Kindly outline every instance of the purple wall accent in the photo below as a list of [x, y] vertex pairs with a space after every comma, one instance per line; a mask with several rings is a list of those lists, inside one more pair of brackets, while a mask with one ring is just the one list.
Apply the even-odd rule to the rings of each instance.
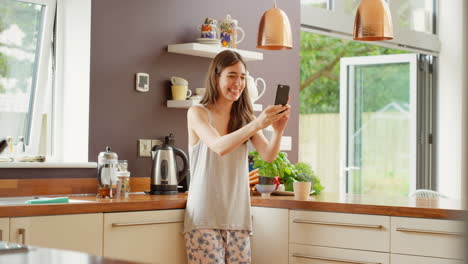
[[[171, 132], [175, 133], [177, 147], [187, 151], [186, 109], [168, 109], [164, 103], [170, 95], [170, 76], [178, 76], [186, 78], [189, 82], [189, 89], [204, 87], [205, 76], [211, 59], [167, 52], [167, 44], [192, 42], [200, 36], [195, 29], [207, 17], [223, 20], [228, 13], [237, 20], [246, 33], [244, 41], [238, 45], [239, 49], [264, 52], [264, 61], [247, 62], [248, 69], [254, 77], [262, 77], [267, 82], [267, 93], [257, 102], [265, 105], [274, 103], [274, 94], [277, 83], [289, 84], [291, 88], [291, 103], [293, 110], [285, 135], [292, 136], [292, 151], [288, 153], [291, 161], [297, 161], [298, 145], [298, 121], [300, 58], [300, 1], [281, 1], [277, 4], [289, 17], [293, 31], [293, 49], [288, 51], [266, 51], [256, 49], [258, 24], [263, 13], [268, 9], [273, 7], [273, 1], [225, 1], [201, 0], [197, 1], [175, 0], [170, 1], [144, 0], [135, 1], [121, 0], [101, 0], [92, 2], [90, 109], [89, 161], [96, 161], [99, 153], [108, 145], [118, 154], [120, 159], [128, 160], [132, 177], [150, 177], [151, 159], [137, 156], [137, 139], [161, 139]], [[0, 171], [2, 178], [19, 178], [22, 172], [30, 174], [33, 170], [37, 178], [49, 178], [68, 169], [54, 171], [41, 169], [13, 169]], [[134, 88], [136, 72], [145, 72], [150, 74], [150, 91], [146, 93], [137, 92]], [[82, 177], [95, 177], [94, 170], [88, 170]]]

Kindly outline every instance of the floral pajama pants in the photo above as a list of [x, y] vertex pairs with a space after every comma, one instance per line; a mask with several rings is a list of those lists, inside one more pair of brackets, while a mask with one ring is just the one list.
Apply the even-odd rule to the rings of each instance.
[[200, 229], [199, 229], [185, 233], [184, 235], [186, 246], [188, 264], [250, 264], [251, 262], [250, 240], [249, 231], [241, 230]]

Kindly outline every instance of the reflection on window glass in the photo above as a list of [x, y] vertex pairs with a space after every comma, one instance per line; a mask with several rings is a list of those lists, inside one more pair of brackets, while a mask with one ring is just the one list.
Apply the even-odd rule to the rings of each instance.
[[398, 26], [416, 31], [429, 33], [433, 33], [433, 26], [434, 4], [434, 0], [392, 0], [392, 5], [396, 6], [398, 11], [394, 16], [397, 16], [393, 19], [395, 20]]
[[332, 1], [330, 0], [301, 0], [301, 5], [306, 6], [311, 6], [319, 8], [328, 9], [329, 9], [329, 1]]
[[39, 49], [41, 23], [43, 15], [43, 7], [40, 5], [21, 2], [10, 0], [2, 1], [0, 8], [0, 125], [0, 137], [12, 136], [15, 142], [19, 136], [24, 136], [28, 142], [31, 113], [31, 107], [33, 102]]
[[350, 15], [355, 15], [360, 2], [360, 0], [343, 0], [344, 4], [344, 12]]

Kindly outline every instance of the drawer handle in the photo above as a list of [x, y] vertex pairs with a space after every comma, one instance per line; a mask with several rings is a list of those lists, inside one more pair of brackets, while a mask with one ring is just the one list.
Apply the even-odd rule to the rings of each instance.
[[0, 228], [0, 241], [4, 240], [3, 239], [3, 232]]
[[405, 232], [417, 233], [434, 234], [446, 235], [455, 236], [464, 236], [464, 234], [459, 232], [455, 232], [439, 231], [415, 229], [405, 228], [396, 228], [396, 231]]
[[124, 223], [112, 223], [112, 227], [119, 227], [134, 226], [149, 225], [160, 224], [177, 223], [181, 223], [184, 221], [182, 220], [172, 220], [170, 221], [166, 221], [148, 222], [142, 222]]
[[294, 223], [314, 224], [323, 225], [342, 226], [351, 227], [365, 228], [378, 229], [382, 229], [383, 227], [382, 225], [378, 225], [360, 224], [343, 223], [331, 222], [327, 222], [313, 221], [298, 219], [294, 219], [293, 222]]
[[381, 264], [381, 262], [375, 262], [357, 261], [353, 260], [341, 259], [325, 257], [313, 256], [300, 254], [294, 253], [293, 252], [292, 256], [297, 258], [314, 259], [319, 260], [339, 262], [343, 263], [360, 264]]
[[26, 230], [24, 228], [20, 228], [19, 230], [18, 228], [18, 236], [19, 234], [22, 238], [21, 237], [21, 242], [19, 243], [24, 244], [26, 243]]

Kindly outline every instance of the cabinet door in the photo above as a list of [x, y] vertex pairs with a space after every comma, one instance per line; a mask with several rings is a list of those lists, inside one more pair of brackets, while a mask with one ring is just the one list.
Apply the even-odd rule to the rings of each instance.
[[9, 218], [0, 218], [0, 241], [8, 241], [9, 239]]
[[290, 250], [289, 248], [290, 255], [289, 264], [365, 264], [390, 264], [389, 253], [354, 250], [346, 249], [304, 245], [294, 244], [290, 244]]
[[185, 242], [182, 234], [183, 230], [184, 210], [160, 210], [158, 211], [128, 212], [122, 213], [108, 213], [104, 214], [104, 256], [130, 261], [163, 264], [179, 264], [186, 263], [186, 257]]
[[446, 259], [426, 257], [414, 256], [395, 254], [391, 254], [391, 264], [461, 264], [465, 263], [461, 260]]
[[463, 229], [464, 223], [461, 221], [417, 218], [395, 217], [391, 217], [391, 252], [404, 254], [455, 259], [463, 259], [464, 249], [464, 244]]
[[11, 218], [10, 225], [10, 241], [30, 245], [53, 248], [72, 250], [88, 253], [99, 256], [102, 254], [103, 228], [102, 230], [103, 216], [102, 212], [94, 214], [83, 214], [65, 215], [49, 216], [19, 217]]
[[262, 207], [252, 207], [253, 233], [251, 240], [252, 263], [259, 264], [283, 264], [288, 263], [288, 209], [282, 209]]
[[295, 210], [290, 210], [290, 243], [343, 248], [363, 250], [368, 250], [385, 252], [389, 252], [390, 244], [390, 216], [385, 216], [367, 215], [343, 213], [319, 212]]

